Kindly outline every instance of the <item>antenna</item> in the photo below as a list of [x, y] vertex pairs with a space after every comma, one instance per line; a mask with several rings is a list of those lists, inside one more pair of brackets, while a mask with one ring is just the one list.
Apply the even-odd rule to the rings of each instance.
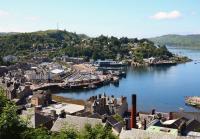
[[57, 32], [59, 29], [59, 23], [57, 21]]

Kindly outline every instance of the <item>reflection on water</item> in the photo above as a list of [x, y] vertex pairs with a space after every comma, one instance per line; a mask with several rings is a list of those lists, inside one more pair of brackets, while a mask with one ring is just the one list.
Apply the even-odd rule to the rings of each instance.
[[190, 49], [192, 48], [186, 48], [188, 47], [185, 48], [181, 47], [181, 48], [177, 46], [177, 47], [168, 46], [168, 48], [172, 53], [180, 55], [187, 56], [192, 59], [194, 60], [198, 60], [196, 59], [200, 60], [200, 48], [194, 48]]
[[[100, 93], [106, 92], [107, 95], [113, 95], [119, 97], [123, 95], [127, 97], [128, 103], [131, 104], [131, 94], [137, 94], [137, 98], [138, 109], [142, 111], [149, 111], [154, 108], [160, 111], [176, 111], [180, 108], [184, 108], [184, 110], [189, 111], [198, 111], [191, 107], [185, 105], [184, 100], [184, 96], [191, 96], [195, 95], [196, 96], [200, 95], [200, 64], [194, 64], [194, 62], [188, 62], [190, 63], [175, 65], [177, 66], [164, 66], [140, 68], [129, 67], [127, 70], [127, 74], [126, 78], [121, 79], [118, 87], [111, 84], [94, 90], [82, 90], [59, 92], [58, 95], [79, 99], [87, 99], [93, 95], [97, 95]], [[181, 49], [173, 48], [169, 47], [170, 51], [176, 53], [180, 53], [189, 57], [190, 58], [195, 60], [200, 58], [200, 50], [195, 50]]]
[[137, 75], [143, 75], [147, 73], [149, 74], [150, 73], [159, 73], [157, 74], [166, 73], [171, 67], [175, 66], [173, 65], [169, 66], [171, 65], [167, 65], [165, 66], [158, 66], [144, 67], [130, 67], [130, 68], [132, 71], [133, 72]]

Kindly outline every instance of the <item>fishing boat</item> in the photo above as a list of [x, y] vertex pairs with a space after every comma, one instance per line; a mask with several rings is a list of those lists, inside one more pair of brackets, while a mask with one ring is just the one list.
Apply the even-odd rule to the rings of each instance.
[[97, 86], [93, 84], [89, 84], [88, 87], [89, 89], [93, 89], [97, 88]]
[[115, 76], [113, 76], [112, 79], [112, 83], [117, 86], [119, 85], [119, 77]]

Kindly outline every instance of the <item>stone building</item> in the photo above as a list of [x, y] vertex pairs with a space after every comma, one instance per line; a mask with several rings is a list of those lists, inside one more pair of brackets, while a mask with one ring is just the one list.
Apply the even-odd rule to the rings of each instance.
[[41, 112], [35, 108], [28, 108], [27, 110], [23, 110], [21, 115], [20, 116], [21, 119], [26, 123], [27, 123], [27, 126], [33, 128], [37, 128], [43, 126], [41, 127], [46, 127], [47, 129], [51, 129], [52, 125], [53, 127], [53, 122], [56, 118], [54, 116], [45, 114]]
[[24, 103], [27, 96], [28, 97], [30, 95], [32, 95], [32, 91], [30, 87], [30, 85], [21, 85], [20, 82], [14, 82], [14, 83], [9, 81], [4, 83], [4, 87], [6, 94], [5, 94], [8, 99], [10, 100], [17, 99], [19, 103]]
[[103, 95], [99, 95], [98, 99], [97, 96], [93, 96], [88, 100], [92, 102], [91, 111], [93, 113], [97, 113], [101, 115], [108, 114], [106, 115], [111, 115], [118, 114], [122, 116], [123, 117], [125, 112], [128, 111], [128, 104], [125, 96], [124, 98], [123, 96], [117, 99], [112, 96], [111, 97], [107, 96], [104, 93]]
[[41, 90], [37, 90], [39, 91], [36, 91], [33, 95], [31, 99], [31, 104], [34, 106], [42, 105], [43, 106], [48, 106], [52, 101], [52, 99], [51, 94], [46, 91]]

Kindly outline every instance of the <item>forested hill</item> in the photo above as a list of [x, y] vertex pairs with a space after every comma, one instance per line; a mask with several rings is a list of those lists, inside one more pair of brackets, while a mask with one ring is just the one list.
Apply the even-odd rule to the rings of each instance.
[[149, 39], [155, 43], [161, 44], [164, 45], [170, 45], [179, 46], [193, 48], [200, 48], [200, 34], [197, 34], [193, 35], [166, 35], [158, 37], [152, 38]]
[[13, 33], [15, 34], [9, 33], [4, 33], [0, 35], [0, 54], [1, 56], [10, 55], [25, 55], [31, 52], [46, 50], [51, 50], [61, 48], [61, 47], [76, 44], [78, 43], [82, 40], [80, 39], [87, 36], [85, 35], [80, 35], [80, 36], [74, 33], [67, 32], [67, 31], [48, 30], [46, 31], [41, 31], [29, 33]]
[[5, 36], [10, 35], [19, 34], [16, 32], [7, 32], [9, 33], [5, 32], [0, 32], [0, 36]]
[[83, 34], [78, 34], [66, 31], [56, 30], [49, 30], [45, 31], [41, 31], [29, 33], [23, 33], [4, 35], [0, 35], [0, 58], [9, 55], [13, 55], [23, 57], [27, 56], [31, 57], [36, 56], [46, 56], [52, 58], [57, 56], [66, 55], [76, 57], [83, 57], [97, 59], [114, 59], [118, 58], [122, 59], [128, 57], [134, 57], [139, 59], [152, 57], [168, 57], [172, 56], [170, 52], [164, 46], [160, 47], [155, 46], [154, 43], [146, 39], [139, 40], [136, 38], [131, 39], [126, 37], [119, 38], [115, 37], [110, 37], [101, 35], [101, 36], [93, 38]]

